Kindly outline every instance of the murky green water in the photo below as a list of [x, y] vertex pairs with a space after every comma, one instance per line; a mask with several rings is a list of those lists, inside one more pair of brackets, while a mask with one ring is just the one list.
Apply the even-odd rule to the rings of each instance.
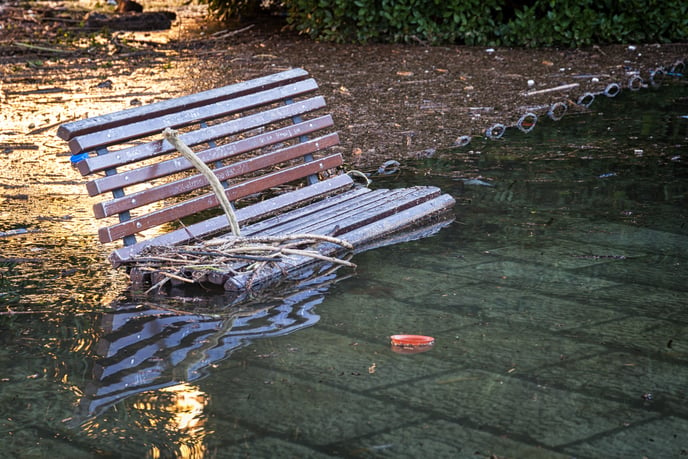
[[[474, 142], [466, 148], [403, 164], [404, 175], [379, 178], [377, 186], [436, 184], [457, 198], [457, 220], [435, 237], [357, 255], [357, 272], [323, 273], [308, 289], [240, 311], [222, 310], [222, 298], [195, 302], [176, 298], [152, 302], [126, 297], [124, 273], [112, 271], [104, 260], [108, 250], [97, 245], [88, 199], [57, 148], [0, 154], [0, 232], [26, 228], [26, 233], [0, 237], [0, 447], [7, 457], [487, 457], [685, 457], [688, 450], [688, 150], [688, 96], [685, 85], [595, 102], [593, 114], [566, 117], [558, 123], [543, 121], [528, 135], [509, 130], [503, 142]], [[388, 337], [399, 332], [435, 336], [436, 344], [427, 352], [408, 355], [393, 352]]]

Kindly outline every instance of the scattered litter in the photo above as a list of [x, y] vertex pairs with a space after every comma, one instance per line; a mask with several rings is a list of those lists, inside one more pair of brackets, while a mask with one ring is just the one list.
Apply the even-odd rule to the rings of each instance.
[[460, 147], [467, 146], [471, 141], [471, 136], [467, 135], [463, 135], [461, 136], [460, 136], [455, 140], [454, 145]]
[[0, 238], [5, 237], [13, 236], [17, 235], [28, 234], [30, 231], [25, 228], [16, 228], [18, 229], [13, 229], [5, 231], [0, 231]]
[[568, 84], [562, 85], [555, 87], [532, 91], [530, 91], [524, 94], [525, 96], [529, 96], [551, 92], [573, 89], [581, 85], [578, 83], [572, 83]]
[[578, 98], [577, 104], [584, 107], [589, 108], [592, 103], [593, 103], [595, 99], [595, 95], [589, 92], [587, 92], [582, 95]]
[[525, 133], [529, 133], [534, 128], [537, 123], [538, 118], [536, 114], [531, 112], [528, 112], [521, 116], [516, 125], [517, 125], [518, 129]]
[[465, 185], [479, 186], [494, 187], [494, 185], [490, 183], [477, 179], [461, 179]]
[[109, 79], [106, 80], [96, 85], [97, 88], [108, 89], [112, 89], [113, 85], [113, 82]]
[[504, 134], [506, 130], [506, 126], [500, 123], [496, 123], [496, 124], [486, 129], [485, 136], [490, 139], [495, 140], [501, 138]]
[[392, 350], [397, 353], [407, 354], [411, 354], [423, 352], [430, 350], [436, 341], [433, 337], [421, 335], [392, 335], [391, 338]]
[[400, 164], [397, 160], [388, 160], [379, 167], [377, 173], [381, 175], [391, 175], [399, 172]]

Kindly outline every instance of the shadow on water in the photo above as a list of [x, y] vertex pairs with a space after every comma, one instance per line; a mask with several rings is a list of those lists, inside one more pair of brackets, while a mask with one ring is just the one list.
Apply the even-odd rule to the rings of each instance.
[[[402, 173], [375, 177], [377, 187], [436, 184], [457, 198], [457, 220], [434, 237], [356, 255], [357, 272], [317, 272], [297, 287], [229, 309], [232, 298], [178, 295], [145, 299], [127, 290], [123, 273], [111, 270], [104, 261], [108, 249], [95, 244], [95, 229], [80, 183], [69, 181], [64, 158], [50, 157], [55, 169], [39, 175], [31, 165], [46, 159], [32, 149], [22, 156], [22, 169], [5, 157], [0, 218], [0, 296], [1, 448], [15, 457], [220, 457], [253, 456], [342, 457], [401, 456], [468, 457], [496, 455], [512, 457], [627, 457], [629, 453], [674, 458], [688, 451], [682, 434], [688, 427], [686, 380], [688, 376], [688, 288], [688, 169], [686, 165], [688, 98], [683, 85], [595, 104], [594, 113], [567, 117], [558, 123], [543, 121], [529, 135], [510, 130], [500, 142], [473, 141], [468, 148], [439, 150], [433, 157], [401, 163]], [[434, 335], [437, 345], [427, 353], [403, 356], [390, 351], [388, 337], [396, 332]]]

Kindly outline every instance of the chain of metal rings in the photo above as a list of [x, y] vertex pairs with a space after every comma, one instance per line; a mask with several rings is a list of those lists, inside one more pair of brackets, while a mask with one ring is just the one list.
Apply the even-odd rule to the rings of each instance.
[[[634, 92], [647, 87], [659, 88], [668, 77], [679, 78], [686, 77], [686, 60], [679, 60], [669, 67], [659, 67], [650, 71], [647, 82], [641, 77], [639, 72], [631, 75], [625, 83], [611, 82], [600, 92], [586, 92], [579, 97], [575, 104], [587, 108], [591, 106], [597, 96], [604, 96], [611, 98], [618, 96], [624, 88]], [[523, 114], [514, 125], [508, 126], [498, 122], [484, 130], [484, 136], [491, 140], [497, 140], [501, 138], [509, 127], [515, 127], [524, 133], [529, 133], [534, 129], [538, 121], [538, 115], [531, 111]], [[568, 110], [567, 102], [558, 101], [550, 105], [545, 115], [555, 122], [561, 120], [566, 114]], [[455, 147], [464, 147], [470, 144], [472, 140], [472, 135], [460, 135], [454, 143]]]

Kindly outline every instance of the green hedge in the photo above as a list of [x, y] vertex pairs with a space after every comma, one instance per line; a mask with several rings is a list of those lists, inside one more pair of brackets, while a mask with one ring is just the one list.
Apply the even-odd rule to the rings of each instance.
[[[293, 29], [319, 40], [342, 42], [420, 42], [433, 44], [452, 43], [495, 46], [582, 46], [594, 44], [625, 43], [679, 42], [688, 40], [688, 2], [680, 0], [450, 0], [284, 0], [280, 3], [268, 2], [273, 7], [278, 6], [286, 13], [288, 22]], [[201, 0], [208, 2], [216, 15], [240, 17], [242, 8], [255, 10], [262, 0]]]

